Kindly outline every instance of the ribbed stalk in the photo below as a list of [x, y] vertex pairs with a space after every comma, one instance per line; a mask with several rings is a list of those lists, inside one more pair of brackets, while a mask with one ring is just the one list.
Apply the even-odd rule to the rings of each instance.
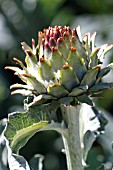
[[66, 154], [67, 164], [68, 170], [83, 170], [84, 168], [82, 164], [82, 151], [80, 141], [80, 129], [79, 122], [80, 108], [82, 107], [78, 106], [77, 107], [69, 106], [62, 106], [62, 110], [63, 116], [64, 116], [68, 127], [67, 132], [67, 133], [63, 135], [63, 140]]

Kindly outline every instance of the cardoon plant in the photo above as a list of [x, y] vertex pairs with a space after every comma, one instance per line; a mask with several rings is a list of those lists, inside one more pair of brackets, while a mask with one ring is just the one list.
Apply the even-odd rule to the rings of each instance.
[[[113, 84], [112, 82], [102, 82], [102, 79], [113, 67], [112, 63], [103, 68], [103, 57], [113, 46], [106, 44], [99, 47], [95, 47], [95, 42], [96, 32], [90, 37], [90, 33], [86, 33], [84, 37], [81, 36], [80, 27], [79, 25], [73, 30], [69, 27], [54, 26], [44, 30], [38, 34], [38, 45], [35, 45], [34, 39], [32, 39], [32, 47], [30, 47], [24, 42], [22, 42], [22, 48], [26, 54], [25, 65], [15, 57], [14, 60], [20, 67], [6, 67], [6, 69], [13, 70], [24, 83], [25, 84], [15, 84], [11, 86], [11, 89], [16, 89], [11, 94], [15, 94], [19, 93], [27, 97], [24, 102], [25, 113], [15, 113], [9, 114], [7, 126], [5, 131], [6, 141], [9, 140], [9, 144], [6, 148], [10, 146], [12, 150], [15, 154], [10, 154], [11, 156], [7, 158], [9, 165], [9, 170], [13, 167], [10, 160], [16, 157], [15, 162], [19, 162], [17, 166], [21, 166], [22, 161], [18, 161], [25, 158], [18, 159], [19, 149], [26, 144], [29, 139], [38, 131], [50, 130], [54, 130], [61, 134], [63, 139], [67, 163], [67, 170], [83, 170], [86, 165], [86, 160], [88, 152], [97, 136], [102, 133], [107, 122], [103, 115], [96, 109], [92, 99], [101, 95], [104, 90], [112, 88]], [[24, 168], [29, 170], [33, 165], [29, 165], [24, 161], [25, 165]], [[90, 108], [91, 115], [86, 114]], [[87, 117], [87, 122], [85, 118], [85, 117]]]

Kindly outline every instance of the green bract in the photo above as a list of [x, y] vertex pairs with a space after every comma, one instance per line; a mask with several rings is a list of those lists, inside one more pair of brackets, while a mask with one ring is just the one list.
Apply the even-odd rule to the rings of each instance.
[[21, 68], [15, 67], [5, 67], [14, 71], [25, 84], [15, 84], [10, 87], [13, 88], [17, 88], [17, 90], [13, 91], [12, 94], [16, 94], [19, 93], [26, 96], [34, 95], [34, 100], [32, 104], [37, 103], [46, 103], [51, 100], [58, 100], [62, 103], [70, 104], [74, 105], [80, 102], [87, 103], [93, 106], [90, 96], [96, 96], [100, 93], [105, 89], [110, 89], [113, 85], [113, 83], [102, 83], [100, 79], [109, 72], [113, 66], [113, 63], [102, 69], [102, 61], [103, 57], [113, 46], [106, 44], [96, 48], [94, 43], [96, 34], [95, 32], [90, 38], [90, 33], [86, 33], [83, 39], [80, 32], [80, 26], [78, 26], [73, 30], [69, 27], [54, 26], [56, 27], [50, 27], [42, 32], [39, 32], [38, 40], [38, 44], [39, 45], [35, 46], [35, 42], [36, 41], [32, 40], [32, 49], [24, 42], [22, 44], [22, 49], [25, 51], [26, 55], [25, 61], [26, 65], [25, 67], [22, 62], [14, 57], [14, 59], [18, 65], [19, 64]]

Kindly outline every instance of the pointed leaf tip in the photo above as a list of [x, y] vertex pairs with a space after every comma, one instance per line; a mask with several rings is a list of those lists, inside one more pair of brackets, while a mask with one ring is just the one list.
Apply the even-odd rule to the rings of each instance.
[[67, 95], [68, 93], [68, 91], [62, 86], [58, 83], [55, 84], [51, 86], [48, 86], [48, 90], [47, 88], [48, 94], [49, 94], [55, 97], [60, 98], [61, 98]]
[[81, 103], [85, 103], [91, 106], [93, 106], [94, 105], [91, 99], [85, 94], [82, 95], [77, 97], [77, 98]]
[[29, 90], [21, 89], [17, 89], [19, 90], [13, 90], [15, 91], [11, 92], [11, 95], [20, 94], [23, 96], [28, 96], [32, 94], [33, 93]]
[[104, 51], [104, 55], [113, 48], [113, 44], [109, 45], [107, 45], [106, 49]]
[[76, 32], [79, 38], [79, 41], [82, 42], [82, 38], [81, 33], [80, 26], [79, 24], [76, 28]]
[[70, 68], [68, 64], [67, 64], [65, 65], [64, 65], [62, 69], [60, 71], [60, 79], [59, 79], [62, 86], [68, 90], [70, 91], [71, 90], [77, 86], [78, 84], [79, 86], [79, 80], [75, 72], [74, 71], [74, 70], [71, 66]]
[[73, 68], [75, 73], [76, 73], [79, 80], [81, 81], [83, 77], [86, 73], [87, 72], [87, 68], [86, 68], [84, 60], [79, 54], [75, 47], [72, 47], [70, 50], [70, 52], [68, 56], [68, 61], [69, 65]]
[[27, 52], [25, 51], [27, 50], [32, 50], [29, 45], [25, 42], [21, 42], [22, 47], [23, 51]]
[[81, 82], [81, 85], [88, 85], [88, 87], [90, 87], [96, 82], [98, 71], [99, 73], [100, 66], [96, 66], [96, 67], [91, 68], [93, 69], [88, 70], [88, 71], [83, 78]]

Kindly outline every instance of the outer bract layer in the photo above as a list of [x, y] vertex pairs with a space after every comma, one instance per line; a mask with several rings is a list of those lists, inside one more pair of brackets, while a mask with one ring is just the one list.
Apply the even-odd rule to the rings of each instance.
[[13, 91], [12, 94], [16, 94], [19, 93], [25, 96], [34, 95], [34, 100], [32, 104], [37, 103], [46, 103], [51, 100], [58, 100], [62, 103], [75, 105], [80, 102], [85, 103], [89, 103], [87, 104], [93, 105], [90, 97], [99, 95], [103, 90], [111, 88], [113, 85], [113, 83], [102, 83], [100, 79], [109, 72], [113, 66], [113, 63], [102, 69], [102, 63], [103, 57], [113, 46], [106, 44], [99, 47], [95, 47], [95, 42], [94, 44], [96, 33], [94, 33], [90, 38], [90, 33], [86, 33], [84, 37], [82, 38], [79, 25], [75, 29], [71, 30], [71, 28], [66, 26], [64, 27], [58, 26], [50, 27], [42, 32], [39, 32], [38, 39], [38, 44], [39, 45], [35, 46], [35, 42], [32, 38], [32, 48], [28, 46], [24, 41], [22, 44], [22, 49], [25, 51], [26, 55], [25, 61], [26, 65], [25, 67], [22, 62], [14, 57], [14, 59], [18, 65], [19, 64], [21, 68], [15, 67], [6, 67], [6, 69], [10, 69], [14, 71], [20, 78], [25, 84], [15, 84], [10, 87], [13, 88], [17, 88], [17, 90]]

